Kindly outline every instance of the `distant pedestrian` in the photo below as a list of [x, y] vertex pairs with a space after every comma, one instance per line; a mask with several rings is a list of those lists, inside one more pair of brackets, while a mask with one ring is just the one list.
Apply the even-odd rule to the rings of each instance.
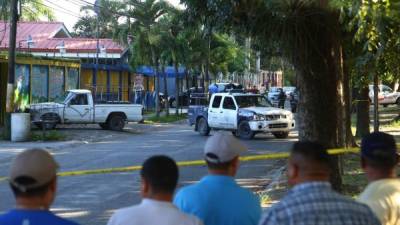
[[369, 182], [369, 184], [359, 197], [359, 201], [368, 205], [375, 213], [383, 225], [396, 225], [400, 224], [400, 180], [396, 174], [396, 167], [399, 161], [399, 157], [397, 152], [395, 140], [393, 136], [382, 132], [376, 132], [363, 137], [361, 145], [361, 166], [365, 173]]
[[278, 107], [283, 109], [285, 104], [286, 99], [286, 95], [282, 88], [279, 88], [278, 103]]
[[172, 203], [173, 196], [178, 180], [178, 168], [174, 160], [166, 156], [152, 156], [144, 162], [140, 173], [141, 175], [141, 194], [143, 198], [140, 204], [118, 210], [113, 214], [108, 223], [108, 225], [202, 225], [202, 222], [196, 217], [182, 213]]
[[256, 225], [260, 218], [261, 212], [260, 201], [258, 197], [248, 190], [241, 187], [235, 182], [234, 178], [239, 167], [239, 155], [246, 151], [246, 147], [229, 133], [223, 132], [217, 132], [207, 140], [204, 149], [205, 159], [208, 168], [209, 174], [201, 179], [198, 183], [182, 188], [175, 197], [174, 204], [183, 211], [197, 216], [202, 219], [205, 225]]
[[14, 159], [11, 166], [9, 177], [10, 186], [14, 194], [16, 201], [16, 208], [0, 216], [0, 225], [77, 225], [77, 223], [64, 219], [53, 214], [49, 209], [56, 196], [57, 178], [56, 173], [59, 166], [53, 158], [47, 151], [40, 149], [31, 149], [23, 152]]
[[366, 205], [356, 202], [333, 191], [329, 182], [331, 161], [326, 149], [319, 144], [312, 142], [296, 142], [293, 147], [288, 162], [287, 172], [288, 176], [288, 184], [293, 186], [286, 196], [278, 203], [268, 209], [260, 222], [260, 225], [351, 225], [380, 225], [379, 220], [375, 217], [370, 208]]

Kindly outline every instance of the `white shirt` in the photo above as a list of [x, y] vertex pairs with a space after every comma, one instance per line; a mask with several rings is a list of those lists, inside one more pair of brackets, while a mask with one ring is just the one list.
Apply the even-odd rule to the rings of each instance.
[[138, 205], [120, 209], [115, 212], [109, 220], [108, 225], [204, 225], [198, 218], [191, 215], [186, 214], [180, 211], [170, 202], [158, 201], [150, 199], [143, 199], [141, 203]]
[[358, 201], [367, 204], [377, 216], [383, 225], [395, 225], [400, 224], [400, 179], [382, 179], [373, 182], [369, 184], [366, 188], [360, 195]]

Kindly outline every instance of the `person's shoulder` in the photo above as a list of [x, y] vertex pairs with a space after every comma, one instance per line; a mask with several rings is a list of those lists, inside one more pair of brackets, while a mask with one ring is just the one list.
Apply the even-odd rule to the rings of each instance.
[[196, 192], [201, 191], [201, 184], [199, 183], [195, 183], [197, 184], [193, 184], [185, 186], [180, 188], [177, 193], [176, 196], [185, 195], [190, 195], [194, 193], [198, 193]]

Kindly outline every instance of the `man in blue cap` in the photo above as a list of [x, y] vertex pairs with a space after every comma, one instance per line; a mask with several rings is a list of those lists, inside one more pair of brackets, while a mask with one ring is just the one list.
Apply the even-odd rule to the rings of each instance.
[[391, 225], [400, 224], [400, 181], [397, 177], [396, 172], [396, 168], [399, 161], [399, 157], [396, 148], [396, 144], [393, 136], [382, 132], [375, 132], [363, 137], [361, 145], [361, 166], [365, 173], [369, 183], [365, 190], [361, 194], [358, 200], [363, 203], [369, 205], [372, 210], [380, 220], [383, 225]]

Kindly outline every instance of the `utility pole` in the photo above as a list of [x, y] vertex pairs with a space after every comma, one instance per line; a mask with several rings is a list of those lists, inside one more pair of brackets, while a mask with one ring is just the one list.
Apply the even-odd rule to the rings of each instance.
[[14, 110], [13, 103], [13, 94], [14, 90], [15, 72], [16, 50], [16, 35], [17, 31], [18, 11], [18, 0], [11, 0], [10, 8], [11, 16], [11, 22], [9, 39], [8, 60], [8, 82], [7, 86], [6, 107], [5, 123], [6, 127], [6, 137], [9, 138], [11, 131], [11, 114]]

